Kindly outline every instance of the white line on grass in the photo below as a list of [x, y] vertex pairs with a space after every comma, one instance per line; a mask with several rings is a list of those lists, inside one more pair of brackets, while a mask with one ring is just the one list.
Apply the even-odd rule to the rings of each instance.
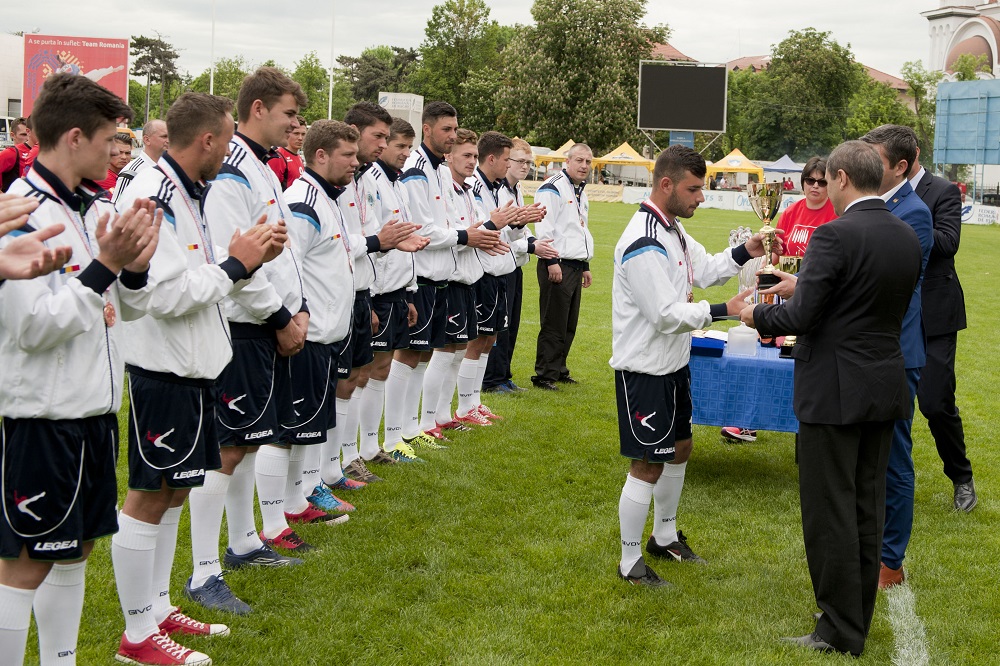
[[904, 583], [890, 588], [886, 592], [889, 608], [889, 618], [894, 637], [895, 649], [892, 662], [894, 666], [925, 666], [930, 663], [930, 659], [924, 626], [915, 610], [915, 596], [909, 584]]

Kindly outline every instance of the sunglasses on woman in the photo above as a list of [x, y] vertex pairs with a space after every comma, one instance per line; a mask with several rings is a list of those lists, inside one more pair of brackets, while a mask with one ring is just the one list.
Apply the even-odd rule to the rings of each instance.
[[803, 178], [804, 183], [809, 186], [818, 185], [823, 188], [827, 187], [828, 183], [826, 179], [818, 179], [810, 177]]

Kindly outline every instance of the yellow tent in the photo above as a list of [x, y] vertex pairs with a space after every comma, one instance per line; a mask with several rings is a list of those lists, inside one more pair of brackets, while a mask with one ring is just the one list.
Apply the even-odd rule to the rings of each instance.
[[566, 161], [566, 155], [568, 151], [577, 142], [571, 139], [570, 139], [559, 148], [550, 153], [542, 155], [534, 155], [534, 161], [536, 166], [557, 162], [561, 163]]
[[628, 166], [645, 167], [651, 172], [654, 170], [655, 161], [642, 157], [627, 141], [615, 149], [603, 156], [594, 159], [593, 166], [597, 168], [610, 164]]
[[707, 179], [711, 179], [715, 174], [720, 173], [740, 172], [756, 174], [759, 182], [764, 182], [764, 172], [762, 167], [756, 165], [752, 162], [738, 149], [734, 149], [731, 153], [711, 165], [707, 167]]

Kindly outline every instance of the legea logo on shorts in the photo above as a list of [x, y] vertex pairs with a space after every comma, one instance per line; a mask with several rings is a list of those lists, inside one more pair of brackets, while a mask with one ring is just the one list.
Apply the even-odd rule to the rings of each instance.
[[261, 439], [273, 435], [273, 429], [268, 429], [268, 430], [252, 433], [246, 435], [246, 439], [250, 440], [255, 439]]
[[296, 434], [296, 438], [311, 438], [318, 437], [322, 435], [322, 431], [314, 431], [310, 432], [304, 432]]
[[175, 472], [172, 477], [175, 480], [181, 480], [194, 478], [201, 477], [205, 475], [205, 469], [196, 469], [194, 470], [190, 470], [179, 472]]
[[670, 454], [675, 452], [675, 448], [671, 447], [669, 448], [660, 448], [654, 450], [654, 454], [658, 455], [661, 454]]
[[426, 340], [411, 340], [411, 345], [426, 345], [430, 343]]
[[63, 541], [42, 542], [34, 544], [34, 550], [37, 552], [47, 552], [65, 550], [75, 548], [79, 545], [77, 540], [65, 540]]

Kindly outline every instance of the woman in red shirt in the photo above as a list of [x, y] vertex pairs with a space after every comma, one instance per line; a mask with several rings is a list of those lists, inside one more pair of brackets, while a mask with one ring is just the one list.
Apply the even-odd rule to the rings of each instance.
[[[801, 184], [805, 197], [788, 207], [781, 215], [777, 224], [777, 229], [783, 231], [783, 240], [786, 256], [803, 256], [814, 229], [838, 217], [829, 198], [825, 176], [826, 168], [825, 159], [818, 157], [811, 157], [802, 169]], [[730, 426], [721, 428], [721, 434], [724, 438], [741, 441], [756, 441], [757, 430]]]
[[815, 228], [838, 217], [829, 199], [825, 177], [826, 161], [819, 157], [811, 157], [802, 170], [801, 185], [805, 198], [789, 206], [778, 220], [777, 229], [783, 231], [783, 240], [785, 247], [785, 254], [791, 256], [803, 256], [812, 233]]

